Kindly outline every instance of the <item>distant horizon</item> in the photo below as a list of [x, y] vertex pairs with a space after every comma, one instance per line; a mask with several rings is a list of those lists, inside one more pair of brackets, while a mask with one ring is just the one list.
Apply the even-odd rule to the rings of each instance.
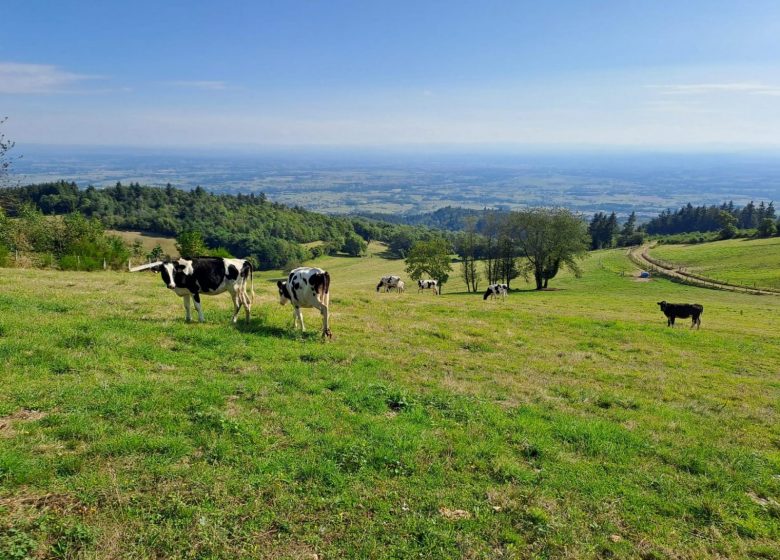
[[26, 156], [14, 163], [17, 184], [44, 183], [59, 180], [75, 181], [80, 187], [135, 183], [159, 187], [168, 184], [187, 189], [199, 186], [216, 193], [265, 193], [271, 200], [327, 213], [377, 212], [418, 213], [446, 206], [481, 207], [565, 206], [582, 212], [615, 211], [622, 216], [636, 210], [639, 216], [651, 216], [662, 210], [689, 202], [697, 204], [733, 201], [742, 205], [752, 200], [780, 201], [780, 156], [757, 152], [726, 153], [623, 151], [560, 151], [520, 150], [497, 152], [408, 150], [404, 149], [314, 147], [250, 150], [100, 147], [29, 149]]
[[351, 0], [323, 3], [233, 2], [216, 10], [212, 2], [194, 0], [183, 5], [145, 0], [130, 3], [75, 1], [64, 3], [17, 3], [3, 13], [3, 37], [0, 43], [0, 117], [10, 117], [1, 130], [20, 145], [207, 147], [263, 146], [265, 150], [295, 147], [405, 147], [412, 152], [422, 146], [477, 146], [532, 146], [536, 149], [690, 151], [780, 151], [780, 5], [774, 0], [693, 0], [683, 3], [562, 0], [553, 4], [506, 0], [475, 4], [468, 2], [358, 2]]
[[670, 146], [666, 145], [648, 146], [608, 144], [604, 145], [582, 144], [501, 144], [479, 143], [450, 143], [336, 144], [181, 144], [174, 145], [164, 144], [63, 144], [39, 142], [17, 142], [13, 152], [20, 156], [25, 147], [38, 151], [83, 152], [87, 151], [116, 153], [129, 152], [195, 153], [210, 152], [220, 155], [259, 155], [283, 152], [294, 153], [370, 153], [387, 152], [420, 156], [441, 154], [486, 156], [563, 155], [612, 155], [726, 155], [758, 155], [780, 157], [780, 145], [732, 145], [717, 143], [686, 146]]

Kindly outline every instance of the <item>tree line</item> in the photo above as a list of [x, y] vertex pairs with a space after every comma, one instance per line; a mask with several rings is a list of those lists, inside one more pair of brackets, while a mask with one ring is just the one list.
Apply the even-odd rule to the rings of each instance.
[[770, 237], [780, 232], [780, 221], [777, 217], [773, 202], [766, 203], [762, 201], [757, 205], [752, 201], [743, 207], [736, 207], [733, 202], [716, 205], [693, 206], [690, 202], [676, 211], [666, 210], [646, 223], [638, 226], [634, 211], [621, 226], [614, 211], [608, 215], [602, 212], [595, 213], [589, 223], [588, 230], [591, 239], [590, 248], [595, 249], [638, 245], [642, 243], [646, 235], [658, 235], [671, 236], [688, 233], [698, 233], [717, 232], [717, 238], [728, 239], [737, 236], [742, 230], [742, 236]]
[[666, 210], [645, 224], [644, 229], [649, 235], [666, 235], [684, 233], [721, 231], [728, 222], [736, 228], [746, 230], [761, 229], [760, 235], [768, 233], [768, 237], [774, 234], [777, 228], [777, 217], [773, 201], [766, 204], [763, 200], [757, 205], [752, 201], [742, 207], [736, 207], [732, 201], [721, 205], [695, 206], [689, 203], [676, 211]]
[[64, 270], [95, 270], [101, 268], [119, 268], [125, 265], [133, 250], [118, 236], [107, 235], [101, 222], [94, 218], [89, 219], [78, 213], [73, 213], [63, 216], [44, 216], [42, 212], [30, 204], [25, 204], [18, 208], [16, 217], [10, 219], [0, 207], [0, 266], [8, 266], [13, 262], [27, 266], [57, 266]]
[[[422, 228], [374, 221], [366, 218], [329, 216], [268, 201], [264, 194], [212, 194], [199, 186], [189, 191], [168, 186], [161, 188], [118, 183], [112, 187], [79, 189], [74, 182], [59, 181], [0, 190], [0, 205], [12, 217], [19, 215], [22, 208], [29, 205], [45, 215], [66, 215], [77, 213], [89, 219], [96, 219], [108, 229], [139, 230], [174, 237], [196, 233], [202, 238], [204, 250], [222, 252], [252, 258], [261, 269], [273, 269], [323, 254], [345, 253], [351, 256], [359, 256], [365, 253], [368, 242], [375, 240], [387, 242], [392, 256], [404, 257], [414, 242], [430, 238], [430, 234]], [[317, 241], [323, 242], [311, 249], [302, 245]]]

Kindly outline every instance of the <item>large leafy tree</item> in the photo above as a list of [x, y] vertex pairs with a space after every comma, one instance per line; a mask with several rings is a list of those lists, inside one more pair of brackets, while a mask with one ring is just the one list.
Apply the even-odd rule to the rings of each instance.
[[428, 241], [419, 241], [413, 244], [406, 259], [406, 272], [415, 280], [426, 278], [434, 279], [438, 281], [440, 287], [446, 283], [452, 270], [450, 257], [451, 247], [445, 239], [439, 238], [434, 238]]
[[561, 267], [569, 268], [579, 278], [581, 271], [578, 261], [585, 256], [590, 242], [586, 224], [577, 216], [565, 209], [533, 209], [528, 211], [513, 212], [510, 218], [513, 231], [513, 235], [521, 256], [526, 259], [529, 271], [533, 275], [537, 291], [547, 287], [548, 281], [554, 277]]

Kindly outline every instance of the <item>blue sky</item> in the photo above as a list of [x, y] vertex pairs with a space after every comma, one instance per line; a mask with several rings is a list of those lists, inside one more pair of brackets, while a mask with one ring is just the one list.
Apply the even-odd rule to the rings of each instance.
[[10, 117], [4, 128], [20, 143], [169, 146], [398, 145], [617, 147], [680, 149], [780, 148], [780, 1], [638, 1], [388, 2], [290, 1], [268, 2], [125, 2], [0, 0], [0, 114]]

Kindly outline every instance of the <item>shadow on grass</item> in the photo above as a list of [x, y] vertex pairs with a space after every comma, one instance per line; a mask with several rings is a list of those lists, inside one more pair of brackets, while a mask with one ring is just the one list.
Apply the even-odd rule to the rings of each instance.
[[[537, 290], [534, 288], [527, 288], [525, 289], [511, 289], [508, 293], [507, 297], [510, 297], [512, 294], [554, 292], [567, 290], [563, 288], [546, 288], [541, 290]], [[445, 297], [448, 295], [466, 295], [483, 297], [485, 292], [481, 290], [477, 292], [461, 291], [454, 291], [444, 292], [438, 297]]]
[[388, 250], [384, 250], [384, 251], [376, 253], [374, 253], [374, 256], [384, 259], [389, 260], [402, 260], [402, 258], [392, 253]]
[[293, 329], [291, 325], [288, 327], [282, 327], [265, 323], [255, 320], [248, 324], [240, 321], [236, 325], [236, 330], [243, 333], [292, 340], [299, 340], [303, 341], [314, 340], [319, 340], [322, 333], [318, 330], [308, 330], [302, 333], [299, 329]]
[[298, 333], [291, 328], [268, 324], [253, 319], [249, 324], [242, 321], [237, 322], [235, 326], [238, 331], [243, 333], [254, 334], [279, 338], [294, 339], [299, 338]]

